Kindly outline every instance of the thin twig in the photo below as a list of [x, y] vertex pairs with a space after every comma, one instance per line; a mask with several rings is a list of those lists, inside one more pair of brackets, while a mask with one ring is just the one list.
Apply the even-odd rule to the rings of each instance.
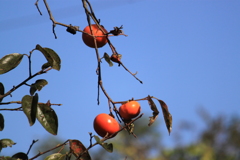
[[28, 155], [32, 147], [38, 140], [33, 140], [32, 143], [29, 148], [27, 152], [27, 156]]
[[0, 109], [0, 111], [7, 111], [5, 110], [10, 111], [22, 111], [22, 107], [17, 107], [19, 108], [9, 109]]
[[49, 68], [45, 70], [42, 70], [29, 77], [22, 82], [16, 86], [13, 86], [13, 88], [3, 95], [0, 95], [0, 99], [5, 97], [9, 95], [17, 89], [23, 85], [27, 84], [26, 83], [26, 82], [35, 77], [38, 75], [45, 73], [53, 68]]
[[130, 71], [130, 70], [126, 68], [124, 64], [120, 61], [119, 64], [123, 66], [123, 68], [127, 71], [141, 83], [143, 83], [140, 79], [136, 77], [136, 72], [135, 74]]
[[66, 141], [62, 144], [58, 145], [55, 147], [46, 151], [42, 152], [40, 152], [35, 156], [29, 159], [30, 160], [32, 160], [46, 153], [58, 148], [62, 146], [66, 145], [66, 142], [67, 144], [69, 140]]
[[[0, 102], [0, 105], [4, 105], [13, 104], [22, 104], [22, 101], [11, 101], [9, 102]], [[50, 103], [50, 105], [62, 106], [61, 105], [63, 104], [58, 104]], [[47, 103], [38, 102], [38, 104], [45, 104]], [[6, 108], [5, 110], [7, 110]], [[0, 110], [1, 110], [1, 109], [0, 108]]]
[[40, 14], [41, 16], [42, 14], [39, 8], [38, 3], [39, 0], [37, 0], [35, 3], [36, 6], [38, 11]]

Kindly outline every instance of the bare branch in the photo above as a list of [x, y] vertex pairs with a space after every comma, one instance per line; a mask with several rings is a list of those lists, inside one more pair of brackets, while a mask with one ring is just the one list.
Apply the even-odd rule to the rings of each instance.
[[39, 8], [38, 4], [39, 0], [37, 0], [35, 3], [37, 9], [40, 14], [41, 16], [42, 14]]
[[30, 160], [36, 159], [38, 157], [46, 153], [58, 148], [62, 146], [66, 145], [66, 142], [67, 144], [69, 140], [66, 141], [62, 144], [58, 145], [55, 147], [46, 151], [42, 152], [40, 152], [35, 156], [29, 159]]
[[32, 143], [29, 148], [27, 154], [28, 155], [32, 147], [38, 140], [33, 140]]
[[17, 89], [23, 85], [27, 84], [26, 83], [26, 82], [35, 77], [38, 75], [45, 73], [53, 68], [49, 68], [45, 70], [42, 70], [29, 77], [22, 82], [16, 86], [13, 86], [13, 88], [3, 95], [0, 95], [0, 99], [5, 97], [9, 95]]
[[126, 68], [124, 64], [120, 61], [119, 64], [123, 66], [123, 68], [127, 71], [134, 77], [136, 78], [134, 79], [136, 79], [141, 83], [143, 83], [140, 79], [136, 77], [137, 71], [135, 74], [131, 72], [128, 68]]

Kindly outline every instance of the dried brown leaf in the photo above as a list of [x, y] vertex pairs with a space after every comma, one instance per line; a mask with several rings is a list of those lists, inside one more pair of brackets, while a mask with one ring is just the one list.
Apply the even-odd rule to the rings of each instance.
[[172, 128], [172, 116], [168, 110], [168, 107], [164, 101], [160, 100], [158, 100], [161, 106], [165, 122], [167, 128], [170, 135]]
[[158, 116], [159, 112], [155, 104], [150, 96], [146, 97], [148, 98], [148, 102], [152, 111], [154, 112], [152, 113], [153, 115], [152, 117], [148, 117], [150, 118], [149, 122], [150, 121], [148, 125], [149, 126], [153, 124]]

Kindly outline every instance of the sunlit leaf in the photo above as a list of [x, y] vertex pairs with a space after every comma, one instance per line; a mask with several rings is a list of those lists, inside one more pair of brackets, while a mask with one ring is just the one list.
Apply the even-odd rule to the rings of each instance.
[[16, 53], [12, 53], [12, 54], [5, 55], [4, 57], [0, 59], [0, 74], [4, 74], [4, 73], [8, 72], [13, 69], [19, 65], [23, 57], [23, 54]]
[[28, 160], [28, 158], [27, 154], [23, 153], [24, 152], [20, 152], [15, 154], [11, 157], [13, 158], [23, 160]]
[[20, 160], [22, 159], [18, 159], [7, 156], [3, 157], [2, 158], [0, 154], [0, 160]]
[[107, 143], [103, 143], [98, 136], [95, 135], [94, 138], [98, 144], [99, 144], [107, 151], [111, 153], [112, 151], [113, 153], [113, 146], [110, 142], [109, 144]]
[[65, 160], [66, 155], [64, 155], [60, 153], [56, 153], [52, 154], [46, 157], [44, 160]]
[[165, 122], [167, 128], [170, 135], [172, 128], [172, 116], [168, 110], [168, 107], [164, 101], [160, 100], [158, 100], [161, 106]]
[[44, 63], [41, 68], [43, 69], [41, 70], [47, 69], [45, 68], [51, 67], [51, 65], [48, 61], [47, 63]]
[[71, 149], [76, 157], [78, 157], [81, 153], [82, 155], [79, 160], [91, 160], [91, 158], [88, 152], [86, 152], [88, 151], [84, 152], [86, 149], [84, 145], [78, 140], [69, 140], [70, 144], [70, 151]]
[[52, 68], [57, 70], [59, 71], [61, 67], [61, 60], [57, 53], [53, 50], [49, 48], [43, 48], [38, 44], [35, 49], [40, 51], [44, 55], [47, 60], [49, 64]]
[[109, 64], [110, 67], [114, 65], [113, 64], [110, 59], [109, 55], [105, 52], [103, 58], [104, 56], [105, 61]]
[[[4, 86], [0, 81], [0, 95], [4, 95], [5, 89], [4, 91]], [[0, 98], [0, 102], [2, 102], [3, 98]]]
[[49, 105], [45, 104], [38, 104], [37, 111], [37, 118], [38, 120], [41, 124], [46, 130], [47, 131], [52, 134], [55, 135], [57, 135], [58, 127], [58, 120], [57, 116], [55, 112]]
[[30, 90], [30, 94], [33, 95], [36, 91], [36, 90], [40, 91], [44, 86], [48, 84], [48, 82], [44, 79], [38, 79], [40, 80], [36, 80], [36, 82], [32, 84], [31, 85]]
[[48, 84], [48, 82], [44, 79], [38, 79], [40, 80], [36, 80], [35, 85], [38, 91], [40, 91], [44, 86]]
[[31, 126], [35, 123], [37, 110], [38, 99], [38, 95], [37, 93], [33, 96], [25, 95], [22, 99], [22, 107], [24, 112], [28, 119], [30, 126]]
[[1, 132], [4, 128], [4, 118], [2, 114], [0, 112], [0, 130]]
[[99, 137], [95, 135], [93, 136], [97, 143], [100, 144], [102, 143]]
[[112, 143], [103, 143], [102, 146], [105, 150], [111, 153], [113, 152], [113, 147]]
[[10, 139], [0, 139], [0, 151], [1, 153], [1, 149], [4, 148], [9, 147], [13, 147], [11, 146], [17, 144]]
[[153, 111], [152, 115], [153, 113], [153, 116], [148, 118], [150, 118], [150, 121], [148, 125], [149, 126], [153, 124], [158, 116], [159, 112], [155, 104], [150, 96], [146, 97], [148, 98], [148, 102], [152, 111]]

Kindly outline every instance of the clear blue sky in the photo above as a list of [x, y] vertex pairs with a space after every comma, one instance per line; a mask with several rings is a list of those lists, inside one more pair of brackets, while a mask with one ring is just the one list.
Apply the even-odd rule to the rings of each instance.
[[[203, 124], [197, 113], [197, 109], [203, 107], [213, 116], [224, 114], [228, 116], [239, 115], [240, 101], [240, 0], [120, 0], [100, 0], [102, 1], [92, 0], [91, 2], [96, 15], [108, 31], [114, 27], [123, 25], [125, 34], [129, 37], [120, 36], [111, 38], [113, 44], [119, 53], [123, 55], [122, 62], [133, 72], [139, 71], [137, 75], [144, 83], [141, 84], [122, 68], [116, 65], [109, 67], [107, 63], [102, 62], [102, 71], [103, 83], [105, 88], [114, 101], [121, 101], [133, 98], [141, 98], [151, 95], [163, 100], [167, 103], [173, 118], [173, 135], [179, 132], [177, 126], [183, 119], [197, 123], [196, 127], [202, 128]], [[56, 33], [59, 39], [54, 39], [52, 32], [52, 25], [42, 1], [38, 3], [44, 16], [40, 16], [34, 4], [35, 1], [1, 0], [0, 4], [0, 32], [1, 50], [0, 57], [12, 53], [27, 53], [34, 48], [36, 44], [54, 49], [60, 56], [62, 60], [62, 68], [60, 72], [54, 70], [28, 82], [33, 83], [37, 79], [46, 79], [49, 83], [39, 94], [39, 102], [46, 102], [50, 99], [52, 103], [61, 103], [63, 106], [52, 106], [58, 115], [59, 121], [59, 130], [58, 137], [64, 139], [80, 139], [86, 146], [90, 145], [88, 132], [93, 132], [92, 121], [96, 115], [103, 112], [108, 113], [108, 105], [106, 97], [101, 93], [101, 104], [97, 106], [97, 76], [95, 72], [97, 65], [94, 49], [89, 48], [83, 44], [80, 33], [73, 35], [66, 32], [66, 27], [56, 26]], [[33, 139], [43, 140], [47, 136], [53, 137], [44, 130], [38, 122], [30, 128], [26, 116], [21, 112], [3, 111], [6, 123], [4, 131], [0, 133], [0, 138], [10, 138], [18, 144], [2, 150], [1, 155], [10, 155], [16, 152], [26, 152]], [[58, 1], [49, 0], [49, 5], [56, 20], [62, 23], [76, 25], [83, 29], [87, 24], [86, 17], [80, 0]], [[25, 57], [19, 67], [8, 73], [1, 76], [0, 80], [5, 86], [6, 91], [28, 77], [28, 69], [27, 58]], [[11, 97], [4, 98], [4, 102], [20, 100], [24, 95], [29, 94], [28, 87], [25, 86], [13, 93]], [[33, 72], [37, 72], [45, 61], [44, 57], [38, 52], [34, 52], [33, 59]], [[160, 129], [167, 147], [173, 144], [173, 136], [169, 137], [165, 126], [161, 124]], [[141, 102], [142, 108], [145, 117], [149, 117], [151, 113], [147, 102]], [[104, 52], [111, 53], [110, 48], [106, 46], [98, 50], [102, 56]], [[189, 142], [194, 141], [195, 134], [191, 136], [186, 134], [185, 141]], [[1, 107], [8, 108], [15, 108], [21, 106], [15, 104]], [[163, 120], [161, 113], [158, 118], [162, 124]], [[30, 157], [36, 154], [32, 153]]]

